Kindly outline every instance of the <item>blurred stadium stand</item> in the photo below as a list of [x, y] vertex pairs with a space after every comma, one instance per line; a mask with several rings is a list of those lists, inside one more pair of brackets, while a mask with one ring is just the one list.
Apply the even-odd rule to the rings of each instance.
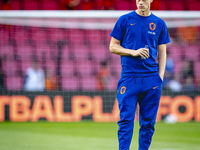
[[[6, 59], [3, 60], [3, 70], [5, 74], [9, 79], [6, 80], [6, 85], [9, 85], [8, 89], [12, 90], [18, 87], [22, 87], [23, 76], [27, 68], [31, 66], [32, 59], [36, 57], [40, 63], [41, 68], [49, 68], [52, 72], [56, 72], [57, 68], [57, 63], [61, 60], [60, 69], [60, 75], [62, 82], [62, 88], [66, 90], [70, 88], [66, 85], [70, 82], [70, 86], [75, 90], [79, 89], [79, 83], [84, 83], [80, 85], [83, 90], [95, 89], [94, 85], [93, 85], [96, 81], [95, 75], [98, 71], [100, 67], [100, 62], [107, 60], [109, 64], [111, 72], [111, 77], [110, 82], [117, 84], [116, 78], [119, 77], [121, 69], [119, 66], [120, 64], [119, 56], [110, 54], [107, 43], [106, 45], [98, 42], [102, 42], [101, 37], [106, 37], [107, 42], [109, 42], [109, 34], [110, 30], [103, 32], [98, 31], [100, 30], [92, 31], [93, 30], [84, 31], [89, 34], [84, 35], [80, 29], [72, 29], [75, 34], [76, 35], [72, 35], [70, 30], [69, 33], [69, 43], [64, 44], [62, 48], [62, 54], [59, 60], [57, 59], [58, 51], [58, 47], [56, 46], [56, 42], [61, 40], [66, 42], [65, 32], [67, 31], [62, 32], [58, 29], [54, 29], [54, 33], [50, 28], [49, 32], [45, 32], [42, 28], [29, 27], [31, 31], [34, 31], [34, 35], [25, 28], [20, 28], [20, 30], [16, 30], [15, 34], [12, 36], [8, 36], [9, 34], [13, 34], [13, 31], [9, 32], [5, 27], [1, 27], [0, 35], [4, 37], [0, 44], [0, 56], [6, 56]], [[180, 72], [184, 59], [190, 59], [194, 61], [195, 76], [196, 78], [200, 76], [199, 70], [200, 60], [200, 52], [199, 43], [195, 42], [184, 46], [179, 44], [173, 43], [168, 46], [171, 56], [175, 61], [175, 74], [178, 74]], [[49, 45], [45, 38], [50, 35], [52, 36], [51, 42]], [[90, 78], [91, 80], [91, 84], [85, 85], [84, 82]], [[115, 90], [116, 87], [111, 84], [109, 86], [109, 90]], [[7, 84], [16, 80], [19, 85], [13, 84]], [[93, 44], [86, 44], [83, 42], [88, 36], [87, 42], [91, 43]], [[36, 44], [26, 42], [28, 39]], [[15, 26], [11, 26], [11, 28], [16, 28]], [[94, 39], [99, 39], [95, 42]], [[78, 36], [72, 38], [71, 36]], [[15, 42], [8, 42], [13, 40]], [[21, 72], [22, 76], [18, 73]], [[53, 44], [53, 47], [50, 45]]]
[[[66, 10], [72, 9], [79, 10], [86, 10], [91, 9], [96, 10], [100, 10], [102, 9], [107, 10], [111, 9], [112, 10], [132, 10], [136, 9], [135, 2], [135, 0], [91, 0], [87, 2], [88, 1], [80, 0], [74, 0], [78, 2], [74, 8], [70, 8], [67, 6], [70, 1], [71, 0], [9, 0], [8, 4], [10, 5], [10, 9], [13, 10]], [[170, 0], [154, 0], [154, 3], [152, 3], [152, 10], [200, 10], [200, 1], [198, 0]], [[5, 9], [3, 0], [0, 4], [1, 8], [1, 9]]]
[[[22, 90], [23, 86], [24, 75], [27, 68], [31, 66], [32, 60], [36, 58], [43, 69], [47, 68], [53, 72], [58, 76], [61, 83], [60, 85], [62, 90], [97, 90], [96, 84], [97, 80], [96, 75], [100, 68], [100, 62], [107, 60], [109, 65], [110, 74], [108, 90], [112, 91], [116, 90], [117, 81], [120, 75], [121, 68], [119, 67], [120, 63], [119, 56], [110, 54], [108, 47], [110, 40], [110, 29], [106, 30], [99, 30], [75, 29], [32, 27], [33, 26], [24, 27], [22, 26], [0, 25], [0, 56], [4, 57], [2, 65], [3, 72], [5, 73], [7, 90]], [[184, 60], [189, 59], [194, 60], [194, 65], [195, 81], [199, 80], [200, 74], [199, 68], [200, 64], [200, 51], [199, 42], [197, 41], [183, 45], [179, 40], [182, 40], [178, 36], [173, 39], [176, 42], [173, 42], [168, 46], [171, 56], [175, 61], [175, 68], [174, 70], [175, 74], [179, 74], [183, 65]], [[11, 10], [61, 10], [61, 6], [62, 0], [10, 0], [9, 2]], [[154, 0], [155, 1], [152, 5], [153, 10], [200, 10], [200, 0]], [[116, 10], [131, 10], [135, 9], [135, 0], [115, 0], [112, 7]], [[93, 9], [97, 9], [96, 4], [101, 0], [92, 0]], [[178, 35], [178, 29], [174, 28], [172, 35], [174, 34]], [[0, 5], [3, 10], [4, 6], [3, 1], [0, 1]], [[198, 39], [199, 41], [200, 33], [200, 28], [198, 25]], [[80, 3], [76, 8], [80, 10], [82, 8]], [[64, 43], [59, 46], [59, 42]]]

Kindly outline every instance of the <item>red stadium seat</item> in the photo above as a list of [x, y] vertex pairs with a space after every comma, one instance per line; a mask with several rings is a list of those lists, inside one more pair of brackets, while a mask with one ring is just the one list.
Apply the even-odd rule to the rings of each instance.
[[116, 6], [115, 9], [118, 10], [131, 10], [132, 6], [133, 5], [135, 4], [128, 2], [130, 1], [125, 0], [124, 1], [120, 1], [116, 2]]
[[51, 32], [49, 33], [48, 31], [47, 33], [50, 38], [51, 41], [55, 43], [58, 41], [66, 41], [66, 34], [64, 30], [58, 29], [53, 29], [49, 31]]
[[130, 2], [130, 10], [136, 10], [137, 9], [136, 2], [135, 0], [132, 1], [132, 0]]
[[113, 72], [111, 73], [116, 73], [114, 74], [116, 77], [120, 77], [121, 73], [121, 62], [120, 58], [118, 59], [114, 60], [116, 61], [111, 61], [110, 66], [110, 70]]
[[105, 33], [104, 31], [102, 35], [104, 40], [108, 43], [110, 43], [111, 38], [110, 34], [112, 30], [105, 30]]
[[73, 77], [74, 76], [75, 66], [74, 62], [70, 61], [62, 61], [61, 64], [61, 75], [63, 78], [66, 77]]
[[23, 86], [21, 77], [6, 77], [6, 87], [8, 91], [18, 91], [22, 90]]
[[87, 37], [89, 41], [92, 45], [96, 45], [101, 43], [102, 39], [102, 33], [103, 35], [102, 31], [98, 30], [87, 30]]
[[108, 47], [106, 47], [102, 45], [93, 45], [90, 50], [92, 57], [95, 61], [101, 62], [104, 61], [108, 58], [108, 54], [110, 53]]
[[72, 48], [73, 53], [76, 60], [82, 60], [83, 61], [88, 60], [89, 52], [89, 47], [85, 45], [74, 45]]
[[81, 86], [83, 91], [96, 91], [97, 89], [97, 80], [96, 76], [93, 76], [89, 77], [85, 77], [80, 79], [82, 86]]
[[160, 1], [160, 9], [158, 10], [167, 10], [167, 6], [165, 1]]
[[178, 62], [181, 58], [181, 55], [184, 54], [184, 50], [182, 46], [174, 44], [171, 44], [167, 46], [167, 48], [169, 51], [172, 58], [176, 61], [177, 60]]
[[20, 45], [19, 47], [18, 45], [17, 51], [17, 55], [22, 59], [27, 60], [32, 58], [33, 50], [33, 48], [31, 46], [27, 45]]
[[21, 5], [20, 0], [11, 0], [10, 2], [11, 8], [11, 10], [21, 10]]
[[168, 5], [168, 0], [167, 2], [165, 1], [159, 0], [155, 0], [151, 5], [151, 10], [167, 10], [168, 9], [167, 5], [168, 7], [167, 3]]
[[47, 61], [48, 61], [52, 58], [53, 54], [53, 52], [56, 50], [51, 47], [47, 45], [40, 45], [39, 47], [39, 45], [35, 47], [37, 49], [35, 49], [37, 57], [38, 57], [38, 60], [44, 61], [45, 58], [46, 60]]
[[102, 66], [101, 63], [103, 62], [97, 62], [93, 61], [92, 63], [92, 67], [94, 68], [92, 68], [94, 73], [96, 73], [100, 72]]
[[188, 10], [199, 11], [200, 9], [200, 1], [195, 1], [193, 2], [189, 2], [188, 5]]
[[35, 0], [31, 0], [27, 1], [28, 0], [24, 1], [24, 10], [39, 10], [39, 5], [37, 1]]
[[27, 69], [31, 67], [32, 67], [32, 63], [33, 63], [31, 59], [26, 59], [28, 60], [22, 60], [21, 63], [21, 70], [23, 74], [24, 77], [26, 73], [26, 71]]
[[68, 34], [69, 40], [73, 45], [82, 45], [85, 38], [85, 36], [83, 30], [77, 29], [70, 29], [68, 32], [69, 36]]
[[97, 3], [95, 5], [97, 10], [110, 10], [114, 9], [115, 4], [115, 0], [96, 0], [95, 2]]
[[120, 62], [120, 56], [112, 53], [110, 53], [111, 59], [111, 61], [115, 61]]
[[183, 1], [169, 1], [171, 2], [167, 2], [169, 7], [169, 10], [185, 10], [184, 3]]
[[28, 40], [30, 36], [30, 33], [27, 31], [23, 29], [17, 29], [19, 30], [15, 30], [13, 36], [14, 39], [17, 44], [18, 45], [22, 45], [27, 44]]
[[17, 67], [19, 66], [18, 65], [16, 61], [12, 60], [5, 60], [3, 63], [3, 72], [4, 72], [6, 76], [16, 76], [17, 74], [18, 69], [21, 69]]
[[87, 1], [89, 2], [85, 1], [82, 1], [80, 4], [80, 9], [83, 10], [94, 10], [95, 8], [94, 2], [92, 1]]
[[70, 50], [71, 48], [67, 45], [65, 45], [62, 50], [62, 56], [61, 54], [62, 61], [68, 61], [70, 58]]
[[3, 29], [1, 29], [0, 32], [0, 40], [1, 38], [0, 43], [0, 47], [2, 45], [3, 46], [7, 43], [9, 42], [9, 32]]
[[184, 63], [184, 61], [175, 61], [174, 64], [174, 73], [176, 74], [180, 74], [182, 68]]
[[119, 78], [115, 77], [110, 77], [108, 81], [107, 89], [110, 91], [116, 91], [117, 90], [117, 86]]
[[77, 61], [76, 64], [76, 68], [78, 72], [81, 76], [82, 77], [88, 77], [92, 75], [93, 68], [92, 67], [92, 63], [89, 61]]
[[56, 62], [51, 60], [47, 60], [45, 66], [46, 66], [49, 71], [50, 69], [50, 71], [54, 76], [56, 73]]
[[62, 77], [62, 83], [61, 81], [62, 87], [62, 89], [66, 91], [77, 91], [79, 88], [78, 83], [79, 83], [77, 78], [75, 77]]
[[32, 39], [35, 43], [37, 45], [42, 45], [46, 44], [46, 42], [47, 36], [45, 31], [43, 30], [41, 29], [43, 28], [33, 28], [31, 29], [32, 31]]
[[42, 5], [42, 10], [58, 10], [59, 8], [59, 3], [57, 1], [51, 0], [45, 1], [43, 0]]
[[198, 60], [199, 58], [200, 52], [200, 50], [199, 46], [195, 45], [190, 45], [186, 47], [185, 48], [185, 54], [186, 58], [188, 58], [194, 61]]
[[11, 57], [14, 53], [14, 47], [10, 45], [4, 45], [0, 46], [0, 56], [4, 56]]

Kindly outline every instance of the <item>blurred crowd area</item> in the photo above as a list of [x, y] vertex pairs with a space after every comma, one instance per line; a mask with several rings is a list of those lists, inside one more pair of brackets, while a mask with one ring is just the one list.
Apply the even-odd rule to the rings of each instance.
[[[121, 70], [120, 61], [120, 56], [113, 54], [111, 54], [109, 50], [110, 34], [111, 30], [81, 29], [75, 29], [55, 28], [23, 26], [0, 25], [0, 85], [1, 91], [42, 91], [46, 90], [81, 91], [116, 91], [118, 79], [119, 79]], [[200, 26], [193, 27], [189, 27], [169, 28], [171, 43], [167, 45], [167, 62], [165, 76], [163, 83], [163, 90], [182, 91], [187, 91], [200, 90], [200, 39]]]
[[[85, 29], [52, 28], [48, 27], [18, 26], [0, 24], [0, 91], [45, 91], [43, 90], [55, 91], [59, 90], [68, 91], [116, 91], [118, 81], [120, 77], [121, 68], [120, 65], [120, 56], [111, 54], [109, 50], [110, 35], [111, 30]], [[200, 64], [200, 26], [185, 27], [181, 27], [173, 28], [169, 28], [170, 37], [172, 42], [167, 45], [167, 62], [165, 76], [163, 83], [163, 90], [180, 91], [185, 91], [200, 90], [200, 72], [199, 68]], [[1, 10], [132, 10], [136, 9], [136, 0], [0, 0], [0, 6]], [[200, 10], [200, 0], [155, 0], [152, 4], [152, 10]], [[110, 22], [107, 20], [101, 20], [96, 22]], [[75, 18], [75, 22], [80, 21]]]
[[[136, 0], [1, 0], [0, 2], [0, 6], [1, 10], [132, 10], [136, 9]], [[200, 0], [154, 0], [151, 7], [152, 10], [200, 10]]]

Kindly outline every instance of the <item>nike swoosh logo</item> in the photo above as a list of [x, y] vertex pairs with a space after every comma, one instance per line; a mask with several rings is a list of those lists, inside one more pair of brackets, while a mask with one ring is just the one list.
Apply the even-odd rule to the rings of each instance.
[[134, 24], [129, 24], [131, 25], [135, 25], [137, 23], [132, 23]]
[[155, 86], [157, 87], [153, 87], [153, 89], [155, 89], [159, 86]]

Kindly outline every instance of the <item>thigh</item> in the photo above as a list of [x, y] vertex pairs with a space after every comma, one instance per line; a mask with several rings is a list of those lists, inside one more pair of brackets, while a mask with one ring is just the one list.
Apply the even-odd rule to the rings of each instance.
[[142, 88], [142, 92], [140, 92], [139, 97], [140, 115], [143, 119], [147, 119], [153, 120], [151, 119], [155, 120], [157, 113], [157, 112], [159, 105], [161, 94], [161, 89], [162, 81], [159, 76], [154, 76], [150, 77], [144, 78], [144, 88]]
[[137, 85], [135, 85], [135, 80], [137, 80], [133, 77], [123, 77], [122, 79], [121, 77], [118, 83], [117, 98], [119, 106], [122, 105], [130, 106], [134, 106], [137, 105], [138, 92], [139, 92]]

